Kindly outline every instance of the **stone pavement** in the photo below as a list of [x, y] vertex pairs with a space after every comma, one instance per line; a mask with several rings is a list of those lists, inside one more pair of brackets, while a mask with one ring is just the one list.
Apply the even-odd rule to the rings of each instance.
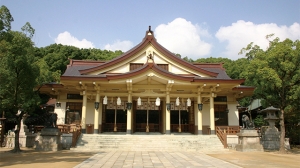
[[75, 167], [76, 168], [97, 168], [101, 167], [106, 168], [119, 168], [123, 167], [134, 168], [175, 168], [173, 167], [184, 168], [214, 167], [231, 168], [238, 168], [239, 166], [230, 163], [207, 155], [203, 153], [199, 152], [178, 152], [180, 151], [175, 152], [157, 151], [112, 151], [108, 152], [100, 152], [91, 157]]

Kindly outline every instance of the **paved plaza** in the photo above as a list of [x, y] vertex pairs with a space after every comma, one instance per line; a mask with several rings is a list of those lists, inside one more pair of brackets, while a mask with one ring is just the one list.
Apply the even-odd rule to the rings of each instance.
[[240, 167], [230, 163], [219, 159], [214, 158], [203, 153], [195, 152], [176, 152], [154, 151], [111, 151], [109, 152], [100, 152], [91, 157], [75, 167], [76, 168], [97, 168], [101, 167], [106, 168], [152, 168], [175, 168], [173, 167], [182, 168], [216, 167], [229, 168], [236, 168]]
[[34, 167], [53, 168], [59, 167], [68, 168], [84, 168], [99, 167], [106, 168], [115, 167], [120, 168], [124, 167], [135, 168], [143, 167], [144, 168], [151, 167], [190, 168], [197, 167], [201, 168], [224, 167], [237, 168], [235, 167], [252, 168], [298, 168], [300, 164], [300, 148], [289, 150], [287, 154], [281, 154], [275, 151], [273, 152], [241, 152], [230, 149], [221, 151], [204, 151], [200, 152], [192, 151], [181, 152], [167, 151], [169, 152], [161, 151], [100, 151], [96, 152], [88, 151], [82, 151], [64, 150], [55, 152], [51, 151], [47, 152], [37, 151], [31, 148], [22, 148], [23, 152], [19, 154], [16, 154], [9, 152], [10, 148], [0, 148], [0, 167], [9, 168], [30, 168]]

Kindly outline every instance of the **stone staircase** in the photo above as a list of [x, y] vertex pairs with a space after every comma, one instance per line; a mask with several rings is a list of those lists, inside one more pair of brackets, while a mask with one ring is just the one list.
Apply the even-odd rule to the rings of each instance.
[[102, 134], [82, 134], [77, 143], [76, 148], [71, 148], [71, 150], [78, 151], [109, 151], [113, 150], [126, 151], [218, 151], [222, 151], [226, 150], [216, 135], [203, 135], [181, 134], [174, 134], [168, 135], [157, 133], [137, 133], [133, 134], [107, 133]]

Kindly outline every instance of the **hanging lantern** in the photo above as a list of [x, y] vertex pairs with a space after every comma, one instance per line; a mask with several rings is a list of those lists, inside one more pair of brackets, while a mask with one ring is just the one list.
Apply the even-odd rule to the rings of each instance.
[[98, 110], [99, 106], [99, 102], [95, 102], [94, 105], [95, 105], [95, 109]]
[[137, 100], [137, 105], [139, 106], [143, 105], [142, 104], [140, 96]]
[[103, 104], [106, 105], [107, 103], [107, 97], [106, 95], [103, 99]]
[[203, 104], [201, 103], [199, 104], [198, 105], [198, 110], [201, 111], [203, 107]]
[[117, 105], [120, 106], [121, 104], [121, 100], [119, 96], [117, 99]]
[[160, 98], [158, 97], [157, 96], [156, 103], [155, 102], [156, 106], [160, 106]]
[[170, 103], [166, 103], [166, 107], [169, 112], [171, 108], [171, 104]]
[[179, 97], [177, 97], [176, 102], [176, 106], [179, 106], [180, 104]]
[[125, 103], [127, 104], [127, 110], [130, 110], [132, 107], [132, 103], [130, 102]]
[[191, 105], [191, 101], [189, 97], [187, 100], [187, 106], [190, 107]]

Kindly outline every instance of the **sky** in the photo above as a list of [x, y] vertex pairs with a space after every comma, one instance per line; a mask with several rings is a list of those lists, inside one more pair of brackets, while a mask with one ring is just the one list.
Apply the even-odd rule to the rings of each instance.
[[219, 57], [228, 58], [234, 60], [245, 57], [245, 55], [238, 55], [239, 51], [251, 42], [260, 46], [265, 50], [268, 45], [268, 41], [265, 36], [273, 33], [282, 40], [289, 38], [292, 40], [300, 39], [300, 0], [201, 0], [153, 0], [149, 1], [141, 0], [111, 0], [107, 1], [101, 0], [50, 0], [46, 1], [36, 0], [0, 0], [0, 6], [5, 5], [10, 11], [14, 19], [12, 26], [12, 30], [20, 31], [22, 26], [28, 21], [35, 30], [35, 34], [33, 40], [37, 47], [45, 47], [55, 43], [75, 46], [79, 48], [94, 48], [112, 50], [121, 50], [125, 52], [141, 42], [150, 25], [155, 37], [159, 43], [173, 53], [196, 60], [200, 58], [215, 57]]

